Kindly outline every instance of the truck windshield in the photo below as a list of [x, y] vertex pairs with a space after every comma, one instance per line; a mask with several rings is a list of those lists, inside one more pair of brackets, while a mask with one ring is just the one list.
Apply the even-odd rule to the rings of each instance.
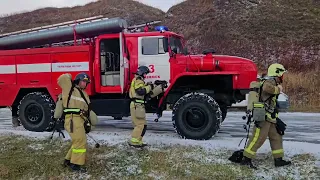
[[[172, 51], [175, 47], [177, 51], [176, 53], [180, 54], [181, 52], [182, 54], [183, 47], [181, 38], [176, 36], [170, 36], [169, 42], [170, 44], [170, 48]], [[168, 44], [168, 39], [166, 36], [164, 43]]]
[[182, 53], [183, 48], [182, 43], [180, 38], [181, 37], [171, 36], [169, 41], [171, 50], [173, 50], [175, 48], [177, 49], [177, 53], [179, 54]]

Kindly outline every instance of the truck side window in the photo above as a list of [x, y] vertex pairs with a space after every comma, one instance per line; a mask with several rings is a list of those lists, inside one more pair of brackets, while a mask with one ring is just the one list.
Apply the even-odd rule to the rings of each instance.
[[164, 43], [163, 38], [159, 38], [158, 37], [154, 38], [146, 38], [142, 39], [142, 54], [145, 55], [153, 55], [164, 54], [166, 53], [164, 49]]

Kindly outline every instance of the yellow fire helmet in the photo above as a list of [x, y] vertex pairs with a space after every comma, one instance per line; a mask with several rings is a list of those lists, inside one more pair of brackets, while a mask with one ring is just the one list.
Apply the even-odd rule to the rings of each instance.
[[271, 64], [268, 69], [268, 73], [267, 76], [272, 77], [282, 77], [285, 72], [287, 72], [287, 71], [284, 67], [283, 65], [276, 63], [272, 64]]

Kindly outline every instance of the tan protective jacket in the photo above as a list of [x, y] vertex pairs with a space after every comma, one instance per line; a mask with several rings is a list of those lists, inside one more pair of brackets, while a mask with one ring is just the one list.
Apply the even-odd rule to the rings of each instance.
[[273, 123], [276, 123], [276, 117], [278, 117], [278, 113], [275, 114], [275, 117], [271, 117], [271, 114], [275, 111], [276, 107], [277, 95], [281, 94], [280, 93], [280, 89], [281, 88], [277, 87], [277, 82], [273, 79], [267, 79], [263, 84], [262, 88], [261, 97], [260, 97], [262, 102], [265, 102], [266, 106], [267, 116], [267, 121], [269, 121]]

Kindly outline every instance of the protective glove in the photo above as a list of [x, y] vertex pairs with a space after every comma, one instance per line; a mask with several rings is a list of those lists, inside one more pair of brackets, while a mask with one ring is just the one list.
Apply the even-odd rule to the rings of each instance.
[[151, 82], [147, 82], [147, 85], [150, 85], [152, 91], [154, 88], [154, 84]]
[[84, 123], [84, 128], [87, 135], [91, 130], [91, 124], [89, 120], [86, 120]]

